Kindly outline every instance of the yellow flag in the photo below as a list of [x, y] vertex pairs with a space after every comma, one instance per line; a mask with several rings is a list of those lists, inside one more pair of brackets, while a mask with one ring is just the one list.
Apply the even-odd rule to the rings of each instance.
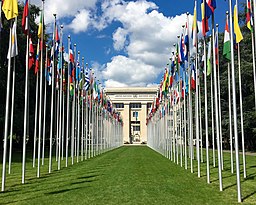
[[5, 0], [3, 4], [2, 9], [7, 19], [8, 20], [9, 20], [18, 16], [18, 5], [17, 0]]
[[239, 26], [238, 19], [237, 11], [237, 7], [235, 4], [234, 9], [234, 32], [236, 36], [236, 43], [239, 43], [242, 39], [243, 41], [243, 37]]

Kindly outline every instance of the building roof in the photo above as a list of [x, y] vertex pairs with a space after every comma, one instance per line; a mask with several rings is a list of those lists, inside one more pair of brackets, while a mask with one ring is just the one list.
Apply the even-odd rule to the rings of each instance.
[[111, 88], [105, 88], [106, 93], [155, 93], [155, 95], [158, 89], [158, 87], [115, 87]]
[[119, 88], [105, 88], [105, 91], [107, 95], [108, 95], [112, 102], [117, 103], [129, 103], [138, 102], [145, 103], [152, 102], [156, 96], [158, 88], [159, 87], [123, 87]]

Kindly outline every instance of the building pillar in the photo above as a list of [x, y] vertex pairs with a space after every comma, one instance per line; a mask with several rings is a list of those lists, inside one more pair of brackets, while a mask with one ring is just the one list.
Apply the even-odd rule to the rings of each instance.
[[141, 109], [141, 115], [140, 119], [141, 127], [141, 142], [143, 142], [147, 141], [147, 128], [146, 124], [147, 112], [147, 103], [145, 102], [146, 103], [142, 103], [141, 106], [142, 106]]
[[129, 103], [124, 103], [123, 117], [123, 122], [124, 124], [123, 129], [124, 143], [126, 142], [130, 142], [130, 110]]

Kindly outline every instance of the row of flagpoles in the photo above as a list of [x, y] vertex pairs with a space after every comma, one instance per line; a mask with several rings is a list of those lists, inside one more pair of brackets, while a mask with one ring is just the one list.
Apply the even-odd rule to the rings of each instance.
[[[222, 177], [223, 163], [222, 120], [220, 90], [220, 72], [218, 42], [218, 24], [215, 25], [214, 18], [214, 12], [216, 8], [216, 1], [201, 0], [202, 28], [202, 40], [199, 44], [198, 34], [197, 15], [197, 0], [195, 3], [191, 36], [193, 48], [190, 47], [189, 19], [189, 13], [187, 13], [187, 21], [184, 27], [184, 32], [178, 38], [176, 49], [167, 66], [157, 94], [147, 119], [148, 139], [148, 145], [155, 150], [174, 162], [188, 169], [188, 161], [190, 158], [190, 165], [191, 173], [194, 172], [193, 162], [195, 157], [197, 161], [197, 169], [198, 177], [201, 177], [201, 164], [204, 160], [204, 156], [203, 141], [205, 141], [207, 183], [211, 183], [210, 176], [210, 169], [208, 121], [209, 121], [208, 110], [209, 102], [208, 98], [210, 95], [212, 136], [212, 148], [213, 166], [216, 167], [215, 145], [217, 148], [217, 154], [219, 186], [220, 191], [223, 191]], [[235, 66], [238, 68], [240, 112], [241, 116], [241, 132], [243, 167], [243, 175], [246, 179], [246, 163], [244, 143], [243, 120], [243, 107], [241, 85], [240, 54], [239, 44], [243, 37], [238, 22], [238, 6], [237, 1], [232, 11], [232, 0], [228, 0], [229, 12], [226, 13], [226, 20], [224, 38], [223, 55], [227, 62], [228, 68], [228, 84], [230, 143], [231, 172], [234, 173], [233, 160], [233, 147], [235, 151], [237, 190], [238, 203], [242, 201], [239, 158], [236, 91], [235, 72]], [[247, 9], [246, 20], [247, 26], [251, 33], [252, 46], [254, 86], [255, 98], [255, 108], [256, 106], [256, 82], [255, 59], [256, 25], [256, 6], [255, 1], [246, 0]], [[205, 122], [203, 128], [202, 115], [201, 90], [204, 90], [204, 106]], [[237, 66], [234, 62], [234, 41], [233, 32], [235, 35], [235, 40], [237, 45], [238, 61]], [[198, 67], [201, 62], [205, 66], [201, 74]], [[210, 76], [210, 94], [208, 94], [207, 81]], [[199, 49], [203, 49], [203, 55], [201, 61], [199, 58]], [[208, 22], [211, 17], [212, 21], [211, 32], [209, 28]], [[194, 154], [194, 143], [195, 149], [196, 157]]]
[[[112, 104], [110, 100], [106, 95], [100, 83], [98, 83], [93, 71], [89, 69], [88, 64], [84, 62], [84, 57], [80, 58], [80, 52], [76, 50], [77, 45], [72, 45], [70, 35], [68, 38], [68, 54], [64, 51], [63, 26], [57, 26], [56, 17], [54, 13], [54, 24], [52, 41], [48, 47], [45, 41], [46, 36], [44, 32], [44, 0], [42, 0], [42, 7], [38, 29], [38, 39], [36, 57], [35, 55], [32, 40], [30, 37], [29, 12], [29, 0], [25, 0], [22, 22], [23, 31], [27, 38], [26, 51], [26, 63], [24, 117], [22, 164], [22, 184], [25, 184], [26, 168], [26, 145], [28, 140], [28, 116], [29, 90], [28, 88], [29, 70], [35, 68], [36, 90], [33, 147], [33, 158], [32, 165], [35, 169], [37, 159], [37, 177], [40, 177], [40, 169], [45, 163], [46, 142], [49, 147], [49, 157], [48, 172], [52, 173], [52, 163], [54, 155], [57, 163], [57, 169], [60, 170], [62, 166], [68, 167], [68, 158], [71, 157], [71, 164], [93, 157], [107, 151], [118, 147], [123, 144], [123, 136], [122, 129], [123, 123], [120, 115], [112, 108]], [[1, 8], [10, 24], [10, 34], [8, 58], [8, 65], [7, 84], [3, 155], [2, 186], [1, 190], [5, 191], [7, 147], [9, 128], [10, 126], [9, 156], [8, 173], [11, 174], [12, 152], [13, 118], [14, 113], [15, 77], [15, 58], [18, 54], [16, 29], [17, 25], [18, 7], [17, 0], [5, 0]], [[50, 112], [50, 121], [47, 120], [47, 112]], [[11, 114], [9, 114], [9, 107], [11, 99]], [[48, 86], [52, 87], [50, 93], [48, 93]], [[50, 100], [50, 108], [46, 106]], [[60, 28], [60, 36], [57, 29]], [[54, 149], [55, 144], [55, 154], [53, 153]], [[46, 129], [50, 126], [50, 130]], [[47, 136], [48, 131], [50, 136]], [[13, 74], [11, 77], [11, 70]], [[10, 100], [10, 93], [12, 96]]]

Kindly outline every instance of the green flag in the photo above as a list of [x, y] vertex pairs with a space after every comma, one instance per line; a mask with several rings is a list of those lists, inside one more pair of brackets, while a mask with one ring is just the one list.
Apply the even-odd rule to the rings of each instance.
[[226, 23], [224, 37], [223, 53], [223, 55], [226, 59], [231, 60], [231, 43], [230, 38], [229, 27], [228, 22], [228, 18], [227, 16]]

